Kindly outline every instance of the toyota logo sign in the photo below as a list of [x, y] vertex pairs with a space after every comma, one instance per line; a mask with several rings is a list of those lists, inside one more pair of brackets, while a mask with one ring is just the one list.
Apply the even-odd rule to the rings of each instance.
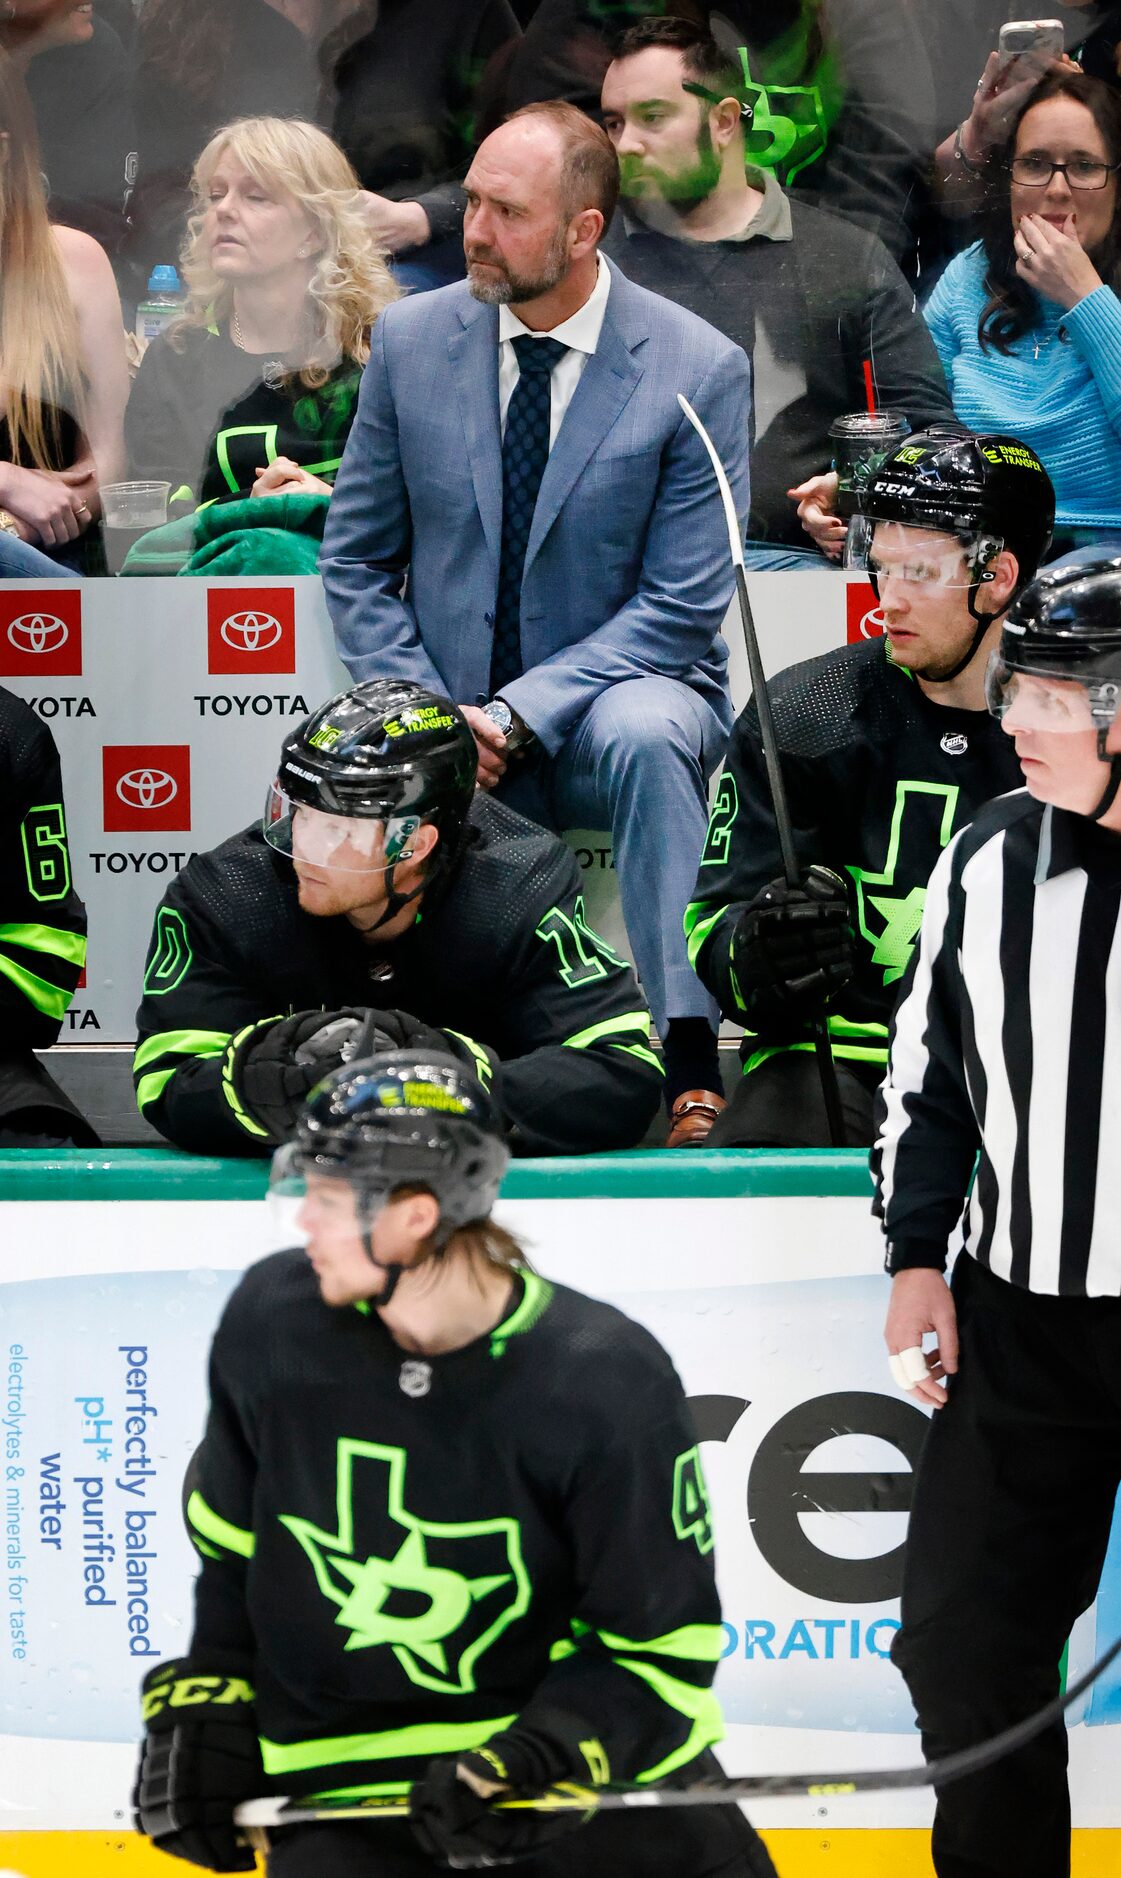
[[65, 622], [55, 614], [40, 612], [22, 614], [10, 622], [7, 631], [8, 641], [16, 650], [38, 656], [56, 652], [64, 646], [69, 636], [69, 630]]
[[105, 745], [103, 749], [103, 825], [106, 833], [134, 831], [147, 835], [164, 831], [190, 831], [191, 823], [190, 745], [166, 744]]
[[0, 591], [0, 677], [25, 677], [40, 686], [57, 677], [82, 675], [82, 582], [72, 580], [68, 589], [54, 586], [29, 590], [29, 582]]
[[846, 582], [847, 642], [851, 644], [883, 637], [884, 621], [882, 610], [869, 581], [862, 580]]
[[209, 589], [207, 596], [208, 672], [219, 677], [242, 675], [259, 678], [267, 674], [296, 674], [295, 592], [291, 586], [250, 587], [240, 586]]
[[149, 811], [165, 808], [173, 801], [178, 793], [176, 781], [167, 771], [160, 769], [138, 768], [121, 775], [116, 784], [116, 795], [121, 802], [132, 808]]
[[280, 641], [283, 629], [279, 620], [271, 613], [247, 610], [229, 615], [220, 626], [220, 637], [226, 645], [236, 650], [251, 653], [267, 651]]

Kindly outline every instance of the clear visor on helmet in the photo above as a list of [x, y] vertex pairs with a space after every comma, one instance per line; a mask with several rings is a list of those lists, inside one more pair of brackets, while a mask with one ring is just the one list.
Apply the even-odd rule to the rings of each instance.
[[417, 815], [393, 816], [384, 819], [334, 814], [291, 801], [277, 779], [273, 781], [265, 806], [262, 825], [265, 840], [279, 852], [308, 866], [343, 873], [385, 872], [398, 861], [408, 858], [408, 843], [421, 824]]
[[351, 1244], [368, 1233], [387, 1200], [389, 1188], [366, 1182], [356, 1183], [342, 1168], [320, 1161], [294, 1141], [279, 1148], [273, 1157], [267, 1198], [270, 1220], [278, 1247], [309, 1246], [325, 1248]]
[[881, 586], [899, 583], [914, 591], [932, 587], [968, 589], [976, 584], [1003, 547], [1002, 538], [980, 532], [968, 540], [958, 542], [944, 532], [858, 514], [850, 521], [844, 552], [845, 570], [865, 572], [879, 598]]
[[986, 700], [990, 714], [1006, 722], [1009, 730], [1021, 729], [1053, 733], [1083, 733], [1107, 728], [1116, 718], [1121, 687], [1116, 680], [1066, 675], [1058, 671], [1027, 673], [1010, 668], [997, 650], [990, 657], [986, 673]]

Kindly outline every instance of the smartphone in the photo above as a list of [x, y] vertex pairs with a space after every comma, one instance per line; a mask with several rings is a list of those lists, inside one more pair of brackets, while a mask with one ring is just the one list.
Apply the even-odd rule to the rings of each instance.
[[1063, 50], [1065, 33], [1063, 22], [1055, 18], [1011, 21], [1000, 27], [998, 46], [1001, 55], [1008, 58], [1034, 51], [1058, 56]]

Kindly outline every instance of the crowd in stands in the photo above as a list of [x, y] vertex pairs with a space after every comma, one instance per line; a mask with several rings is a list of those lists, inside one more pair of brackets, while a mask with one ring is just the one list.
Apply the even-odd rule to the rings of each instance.
[[[1063, 42], [1001, 48], [1004, 0], [730, 0], [726, 6], [526, 0], [0, 0], [0, 578], [322, 573], [340, 654], [358, 688], [390, 682], [420, 689], [420, 713], [456, 707], [473, 738], [479, 790], [541, 830], [609, 827], [636, 969], [611, 1043], [643, 1085], [626, 1127], [643, 1128], [649, 1048], [625, 1024], [648, 1005], [661, 1043], [672, 1145], [828, 1139], [802, 1099], [808, 1023], [830, 1003], [852, 1140], [869, 1139], [871, 1093], [933, 860], [976, 805], [1018, 782], [1006, 741], [985, 716], [984, 667], [1004, 611], [1046, 557], [1121, 547], [1120, 5], [1065, 4]], [[725, 526], [704, 446], [679, 410], [680, 391], [713, 435], [737, 505], [749, 572], [873, 568], [889, 639], [779, 682], [802, 865], [830, 873], [799, 904], [800, 975], [778, 931], [791, 926], [752, 710], [733, 728], [721, 625], [733, 592]], [[892, 484], [843, 485], [835, 421], [857, 412], [896, 418], [895, 483], [939, 482], [941, 504], [891, 507]], [[623, 971], [564, 886], [546, 947], [567, 985]], [[863, 893], [918, 774], [941, 810], [887, 883], [906, 916]], [[102, 493], [131, 478], [167, 488], [162, 519], [107, 562]], [[745, 1062], [757, 1099], [726, 1119], [716, 1042], [720, 1012], [748, 1029]], [[169, 1124], [168, 1079], [202, 1073], [149, 1054], [137, 1067], [143, 1105], [174, 1138], [205, 1146], [206, 1126]], [[385, 942], [409, 928], [386, 860], [389, 887], [334, 913]], [[267, 1136], [235, 1102], [220, 1144], [250, 1151]], [[1028, 491], [996, 515], [992, 468], [1018, 472]], [[838, 972], [881, 981], [845, 1014]], [[618, 1138], [593, 1124], [568, 1141], [585, 1148]], [[510, 835], [484, 820], [475, 836], [496, 853]], [[566, 1138], [522, 1121], [523, 1145]], [[913, 752], [950, 749], [951, 776]], [[877, 748], [876, 779], [851, 753]], [[484, 1035], [497, 1063], [515, 1046]], [[339, 1008], [362, 1002], [346, 975]]]

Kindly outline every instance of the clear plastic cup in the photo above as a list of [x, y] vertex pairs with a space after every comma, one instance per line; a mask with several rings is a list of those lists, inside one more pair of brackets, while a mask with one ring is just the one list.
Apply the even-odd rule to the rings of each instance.
[[100, 490], [106, 559], [109, 573], [118, 575], [131, 548], [143, 535], [166, 523], [171, 482], [149, 480], [100, 485]]
[[876, 413], [859, 412], [842, 415], [834, 420], [828, 431], [833, 444], [833, 466], [839, 477], [837, 513], [849, 520], [859, 509], [861, 495], [869, 479], [886, 457], [910, 432], [910, 423], [902, 411], [887, 409]]
[[167, 508], [171, 485], [166, 481], [134, 481], [100, 485], [100, 492], [103, 520], [106, 527], [144, 530], [163, 525], [167, 518]]

